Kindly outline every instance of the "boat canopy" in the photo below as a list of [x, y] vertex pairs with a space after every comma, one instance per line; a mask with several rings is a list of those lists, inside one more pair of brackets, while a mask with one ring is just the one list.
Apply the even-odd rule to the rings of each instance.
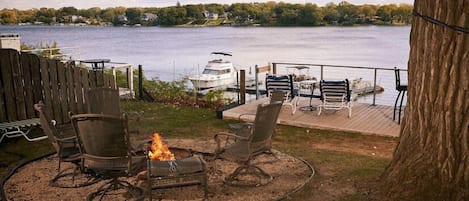
[[300, 70], [307, 69], [311, 68], [307, 66], [290, 66], [285, 68], [294, 68]]
[[210, 54], [214, 54], [226, 56], [231, 56], [233, 55], [228, 53], [222, 52], [213, 52]]

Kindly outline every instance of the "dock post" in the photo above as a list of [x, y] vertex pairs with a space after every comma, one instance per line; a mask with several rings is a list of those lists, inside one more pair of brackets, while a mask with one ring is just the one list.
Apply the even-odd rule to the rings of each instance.
[[144, 99], [143, 94], [143, 73], [142, 66], [140, 63], [138, 66], [138, 81], [139, 95], [139, 99], [142, 100]]
[[323, 65], [319, 66], [321, 67], [320, 78], [320, 80], [323, 80], [323, 78], [324, 66]]
[[259, 72], [258, 67], [258, 66], [256, 63], [255, 68], [255, 86], [256, 100], [260, 99], [259, 98], [259, 94], [258, 81], [258, 70]]
[[240, 104], [245, 104], [246, 102], [246, 83], [245, 74], [245, 70], [240, 70], [240, 92], [239, 92], [241, 96]]
[[374, 78], [373, 93], [373, 99], [372, 106], [373, 106], [377, 105], [375, 104], [376, 98], [376, 89], [377, 73], [377, 68], [374, 68]]

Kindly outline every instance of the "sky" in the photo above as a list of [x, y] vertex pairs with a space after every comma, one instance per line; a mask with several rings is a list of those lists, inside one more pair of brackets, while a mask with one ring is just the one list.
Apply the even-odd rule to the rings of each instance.
[[[182, 5], [195, 4], [206, 4], [210, 3], [227, 4], [237, 3], [258, 2], [262, 2], [273, 1], [271, 0], [0, 0], [0, 9], [9, 8], [14, 8], [22, 10], [26, 9], [46, 7], [47, 8], [59, 8], [72, 6], [76, 8], [83, 9], [94, 7], [99, 7], [103, 8], [123, 6], [126, 7], [161, 7], [174, 6], [179, 1]], [[402, 3], [413, 4], [414, 0], [348, 0], [349, 3], [357, 5], [370, 4], [382, 5], [391, 3], [398, 4]], [[290, 3], [313, 3], [322, 6], [330, 2], [338, 3], [343, 0], [283, 0], [283, 2]]]

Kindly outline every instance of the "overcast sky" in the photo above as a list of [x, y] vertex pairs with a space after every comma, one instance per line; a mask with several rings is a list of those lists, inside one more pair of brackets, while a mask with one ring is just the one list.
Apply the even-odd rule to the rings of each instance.
[[[45, 7], [50, 8], [58, 8], [72, 6], [76, 8], [84, 8], [99, 7], [104, 8], [121, 6], [128, 7], [160, 7], [175, 6], [178, 0], [0, 0], [0, 9], [9, 8], [14, 8], [22, 10], [24, 9]], [[203, 3], [201, 4], [213, 3], [226, 4], [248, 2], [265, 2], [270, 0], [179, 0], [182, 5]], [[393, 3], [397, 4], [404, 3], [413, 4], [414, 0], [348, 0], [348, 2], [356, 5], [369, 4], [380, 4], [380, 5]], [[283, 2], [290, 3], [314, 3], [320, 6], [323, 6], [327, 3], [331, 2], [338, 3], [343, 0], [283, 0]]]

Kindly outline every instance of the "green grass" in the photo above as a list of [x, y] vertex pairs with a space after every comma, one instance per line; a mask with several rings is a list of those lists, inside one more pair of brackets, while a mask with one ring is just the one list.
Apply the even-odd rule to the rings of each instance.
[[[275, 149], [304, 159], [313, 165], [317, 172], [311, 183], [302, 190], [293, 195], [289, 200], [340, 200], [349, 201], [366, 199], [364, 191], [377, 180], [391, 159], [344, 152], [338, 150], [326, 150], [318, 149], [313, 145], [327, 142], [337, 144], [337, 146], [351, 142], [385, 142], [394, 140], [390, 138], [375, 136], [366, 136], [355, 133], [311, 129], [279, 125], [276, 129], [276, 134], [273, 145]], [[216, 118], [215, 110], [191, 107], [134, 101], [121, 101], [121, 108], [129, 114], [129, 129], [138, 129], [140, 133], [130, 137], [133, 141], [147, 139], [153, 132], [160, 132], [164, 138], [191, 138], [204, 137], [211, 138], [214, 133], [228, 129], [228, 124], [235, 122], [231, 120], [221, 120]], [[48, 140], [36, 142], [28, 142], [21, 138], [8, 140], [0, 145], [0, 159], [3, 166], [8, 166], [0, 168], [0, 174], [5, 175], [8, 171], [22, 160], [32, 158], [54, 150]], [[329, 189], [340, 189], [336, 192]]]

